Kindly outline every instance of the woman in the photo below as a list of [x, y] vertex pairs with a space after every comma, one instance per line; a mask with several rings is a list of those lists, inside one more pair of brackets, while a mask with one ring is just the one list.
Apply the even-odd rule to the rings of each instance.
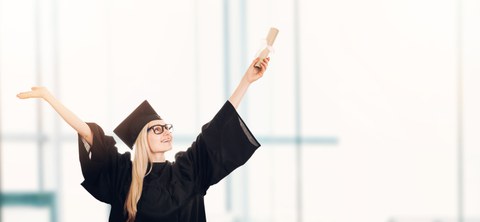
[[203, 197], [210, 186], [218, 182], [232, 171], [246, 162], [260, 145], [251, 133], [236, 111], [250, 84], [262, 77], [268, 66], [269, 58], [263, 60], [260, 68], [253, 67], [260, 58], [256, 58], [250, 65], [233, 94], [211, 121], [204, 125], [201, 132], [186, 152], [180, 152], [175, 155], [175, 162], [166, 161], [164, 153], [172, 148], [173, 135], [171, 133], [172, 125], [165, 122], [146, 101], [140, 104], [114, 131], [131, 149], [135, 148], [133, 162], [129, 152], [119, 155], [113, 137], [105, 135], [101, 127], [94, 123], [86, 123], [81, 120], [64, 106], [44, 87], [33, 87], [31, 91], [20, 93], [16, 96], [22, 99], [31, 98], [41, 98], [48, 102], [65, 121], [79, 133], [79, 153], [82, 172], [85, 180], [81, 183], [87, 191], [97, 199], [111, 205], [109, 221], [138, 221], [206, 221]]

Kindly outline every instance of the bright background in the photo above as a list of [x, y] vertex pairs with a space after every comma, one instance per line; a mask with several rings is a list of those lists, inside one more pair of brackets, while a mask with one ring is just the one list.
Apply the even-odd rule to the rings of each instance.
[[[46, 103], [35, 100], [19, 100], [14, 95], [35, 85], [46, 85], [62, 102], [84, 120], [98, 122], [108, 134], [142, 101], [147, 98], [165, 120], [175, 125], [175, 146], [168, 158], [189, 146], [204, 123], [209, 121], [229, 96], [259, 49], [270, 27], [280, 29], [268, 71], [263, 78], [251, 86], [238, 111], [262, 145], [248, 163], [209, 190], [206, 199], [208, 221], [262, 222], [266, 221], [323, 222], [480, 222], [480, 40], [480, 0], [348, 0], [326, 1], [304, 0], [202, 0], [155, 1], [144, 0], [0, 0], [0, 155], [1, 221], [108, 221], [108, 206], [95, 200], [79, 185], [83, 180], [79, 166], [76, 134]], [[128, 149], [118, 140], [121, 151]]]

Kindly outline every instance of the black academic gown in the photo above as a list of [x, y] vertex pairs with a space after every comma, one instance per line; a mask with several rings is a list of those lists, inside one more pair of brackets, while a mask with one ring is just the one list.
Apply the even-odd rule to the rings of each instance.
[[[228, 100], [213, 119], [202, 127], [201, 133], [186, 151], [177, 153], [174, 162], [154, 163], [151, 172], [144, 178], [143, 191], [137, 206], [136, 222], [153, 221], [190, 221], [195, 222], [206, 221], [203, 197], [210, 186], [218, 182], [238, 167], [246, 162], [260, 145], [249, 130], [230, 102]], [[132, 164], [129, 151], [123, 154], [118, 153], [113, 137], [105, 135], [101, 127], [93, 123], [88, 123], [94, 135], [93, 143], [88, 153], [79, 135], [79, 153], [82, 172], [85, 180], [81, 183], [87, 191], [97, 199], [111, 205], [109, 221], [114, 222], [126, 221], [127, 215], [124, 209], [124, 204], [131, 182], [131, 174]]]

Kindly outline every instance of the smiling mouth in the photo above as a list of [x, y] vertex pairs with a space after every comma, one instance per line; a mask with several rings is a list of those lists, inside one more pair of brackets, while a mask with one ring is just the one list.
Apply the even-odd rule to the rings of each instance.
[[163, 143], [168, 143], [172, 141], [170, 139], [166, 139], [161, 141]]

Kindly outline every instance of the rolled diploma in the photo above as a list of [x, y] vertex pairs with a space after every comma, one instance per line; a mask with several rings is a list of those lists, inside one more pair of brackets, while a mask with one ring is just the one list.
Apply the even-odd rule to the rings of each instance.
[[[279, 31], [277, 28], [272, 28], [274, 27], [270, 28], [270, 29], [266, 39], [267, 46], [272, 46], [276, 38]], [[261, 59], [255, 64], [255, 67], [260, 68], [260, 65], [263, 60], [267, 57], [270, 51], [268, 47], [266, 47], [266, 48], [262, 50], [258, 57]]]

